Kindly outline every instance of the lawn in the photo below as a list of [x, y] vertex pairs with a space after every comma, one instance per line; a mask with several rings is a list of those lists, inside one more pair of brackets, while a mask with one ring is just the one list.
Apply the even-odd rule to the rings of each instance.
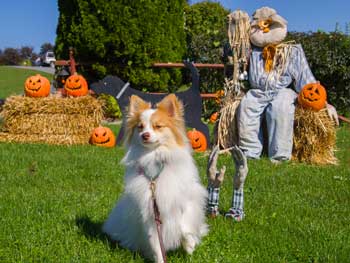
[[[119, 163], [125, 151], [121, 146], [110, 149], [88, 146], [54, 146], [35, 144], [11, 144], [1, 143], [0, 148], [0, 179], [1, 183], [0, 200], [0, 262], [145, 262], [141, 256], [111, 244], [99, 229], [122, 191], [123, 168]], [[350, 228], [349, 224], [350, 212], [350, 131], [348, 127], [342, 127], [338, 132], [338, 147], [337, 156], [341, 163], [337, 166], [315, 166], [293, 163], [287, 163], [277, 166], [271, 164], [266, 158], [256, 161], [249, 161], [250, 170], [245, 189], [246, 205], [246, 219], [239, 223], [235, 223], [223, 218], [209, 219], [210, 231], [191, 258], [180, 251], [169, 253], [169, 262], [350, 262]], [[228, 167], [227, 175], [222, 192], [221, 209], [226, 210], [230, 207], [233, 168], [230, 156], [224, 156], [218, 161]], [[206, 166], [207, 156], [203, 154], [194, 154], [199, 168], [203, 184], [206, 184]], [[115, 132], [119, 127], [113, 126]]]
[[26, 69], [3, 66], [0, 66], [0, 99], [3, 99], [11, 95], [16, 95], [23, 94], [24, 92], [24, 83], [26, 79], [30, 76], [38, 74], [40, 74], [45, 77], [52, 81], [54, 75], [34, 70], [30, 70]]
[[[81, 146], [53, 146], [42, 144], [22, 144], [0, 143], [0, 262], [122, 262], [132, 262], [136, 263], [149, 262], [137, 253], [133, 253], [111, 243], [101, 231], [101, 226], [122, 192], [124, 167], [119, 163], [124, 154], [124, 147], [117, 147], [109, 149], [87, 145]], [[199, 263], [228, 262], [350, 262], [350, 127], [345, 125], [337, 131], [337, 156], [340, 164], [336, 166], [315, 166], [291, 162], [278, 165], [271, 164], [267, 158], [249, 161], [249, 172], [245, 189], [245, 207], [246, 217], [243, 222], [236, 223], [221, 217], [207, 220], [211, 230], [192, 256], [188, 256], [181, 250], [168, 253], [168, 261], [172, 263], [194, 262]], [[21, 93], [25, 77], [21, 75], [21, 80], [10, 68], [0, 67], [0, 98], [8, 96], [14, 89], [16, 94]], [[220, 156], [219, 165], [227, 165], [226, 177], [221, 193], [221, 209], [226, 210], [230, 207], [234, 169], [232, 161], [229, 155]], [[200, 172], [202, 183], [206, 185], [206, 168], [208, 155], [196, 153], [194, 156]], [[12, 75], [6, 83], [2, 75]], [[109, 125], [117, 133], [119, 126]], [[7, 92], [4, 87], [10, 87]]]

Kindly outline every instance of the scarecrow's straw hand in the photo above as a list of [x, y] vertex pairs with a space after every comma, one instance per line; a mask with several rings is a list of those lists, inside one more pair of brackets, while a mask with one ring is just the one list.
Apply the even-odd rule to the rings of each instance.
[[233, 146], [231, 151], [231, 155], [234, 162], [236, 171], [234, 179], [234, 185], [235, 189], [238, 189], [243, 187], [248, 171], [247, 159], [243, 152], [242, 151], [238, 146]]
[[207, 173], [209, 187], [217, 188], [220, 187], [224, 179], [224, 175], [227, 167], [223, 166], [218, 172], [217, 165], [217, 161], [219, 154], [219, 146], [215, 146], [210, 154], [208, 162]]
[[338, 115], [336, 110], [335, 107], [327, 103], [326, 105], [327, 107], [327, 112], [330, 118], [335, 121], [336, 125], [339, 126], [339, 124]]

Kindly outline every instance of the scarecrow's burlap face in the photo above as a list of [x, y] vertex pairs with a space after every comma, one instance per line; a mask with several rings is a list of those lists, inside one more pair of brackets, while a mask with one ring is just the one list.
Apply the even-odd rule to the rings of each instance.
[[269, 44], [277, 44], [283, 41], [286, 36], [287, 32], [287, 21], [283, 18], [277, 14], [277, 13], [274, 9], [267, 7], [263, 7], [256, 10], [253, 16], [253, 20], [251, 24], [251, 30], [250, 39], [253, 44], [260, 47], [263, 47]]

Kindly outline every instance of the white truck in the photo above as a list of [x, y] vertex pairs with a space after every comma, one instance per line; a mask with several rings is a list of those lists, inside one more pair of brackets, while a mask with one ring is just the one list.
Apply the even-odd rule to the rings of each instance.
[[53, 51], [47, 51], [42, 58], [42, 65], [50, 66], [51, 67], [55, 67], [55, 60], [56, 62], [55, 56]]

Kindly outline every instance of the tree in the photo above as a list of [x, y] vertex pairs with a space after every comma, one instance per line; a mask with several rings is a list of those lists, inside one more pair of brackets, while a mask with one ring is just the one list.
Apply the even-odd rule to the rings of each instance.
[[58, 0], [59, 14], [55, 52], [58, 58], [67, 58], [70, 45], [75, 48], [77, 61], [91, 63], [91, 70], [86, 66], [81, 69], [89, 78], [101, 78], [107, 74], [117, 75], [123, 79], [131, 82], [133, 86], [140, 89], [145, 88], [149, 90], [166, 91], [169, 87], [180, 83], [181, 77], [180, 70], [159, 70], [151, 67], [153, 62], [176, 61], [181, 61], [185, 53], [185, 42], [183, 8], [185, 4], [185, 0], [137, 0], [129, 1], [121, 0], [115, 1], [93, 0]]
[[12, 48], [5, 48], [5, 49], [2, 54], [2, 63], [6, 65], [18, 65], [21, 61], [22, 60], [19, 52], [18, 49]]
[[[227, 41], [227, 16], [230, 12], [217, 2], [201, 2], [196, 4], [186, 6], [185, 11], [186, 26], [185, 28], [187, 44], [187, 57], [192, 61], [199, 63], [222, 63], [223, 46]], [[224, 74], [223, 70], [213, 69], [206, 69], [200, 69], [201, 85], [201, 92], [208, 92], [213, 93], [223, 88], [224, 80]], [[218, 105], [212, 100], [207, 100], [204, 105], [206, 108], [212, 110], [205, 110], [208, 118], [212, 112], [218, 110]]]
[[20, 55], [22, 59], [31, 59], [33, 55], [33, 52], [34, 48], [32, 47], [26, 46], [22, 46], [19, 52], [20, 52]]
[[47, 43], [42, 44], [40, 49], [40, 53], [38, 54], [43, 55], [48, 51], [50, 51], [54, 50], [54, 46], [52, 44], [47, 42]]

